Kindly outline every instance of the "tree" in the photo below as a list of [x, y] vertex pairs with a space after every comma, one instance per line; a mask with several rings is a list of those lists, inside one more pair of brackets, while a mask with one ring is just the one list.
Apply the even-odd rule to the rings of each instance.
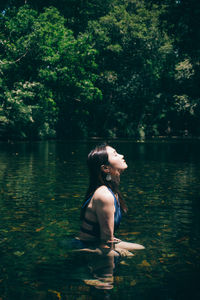
[[[14, 127], [20, 136], [32, 136], [51, 135], [55, 129], [62, 134], [71, 134], [74, 128], [80, 133], [85, 126], [87, 110], [87, 106], [93, 98], [102, 96], [100, 92], [95, 86], [94, 83], [96, 79], [95, 71], [96, 67], [95, 60], [95, 52], [90, 43], [90, 39], [89, 35], [83, 34], [75, 38], [70, 30], [66, 28], [64, 19], [55, 8], [47, 8], [43, 13], [39, 14], [28, 6], [23, 6], [17, 10], [15, 9], [8, 9], [1, 19], [2, 37], [1, 73], [3, 74], [3, 79], [1, 83], [1, 100], [5, 116], [7, 117], [10, 130]], [[80, 110], [82, 110], [82, 118], [80, 119]], [[77, 125], [77, 118], [80, 123]]]
[[161, 103], [157, 96], [161, 93], [160, 88], [166, 70], [173, 67], [172, 61], [174, 55], [172, 42], [165, 32], [161, 32], [159, 26], [159, 20], [160, 12], [155, 5], [151, 10], [147, 10], [143, 1], [134, 1], [124, 1], [124, 5], [116, 5], [109, 14], [95, 21], [89, 23], [89, 30], [94, 38], [95, 46], [99, 50], [98, 63], [101, 69], [101, 75], [99, 79], [99, 85], [103, 92], [104, 96], [104, 108], [107, 116], [105, 125], [109, 128], [118, 136], [137, 136], [141, 126], [148, 126], [150, 127], [146, 130], [150, 132], [155, 120], [153, 109], [158, 101], [162, 106], [157, 113], [161, 115], [166, 103]]
[[2, 11], [12, 7], [18, 8], [25, 4], [27, 4], [33, 9], [41, 13], [45, 8], [53, 7], [57, 8], [61, 15], [65, 17], [65, 23], [69, 29], [73, 31], [75, 35], [79, 34], [80, 32], [84, 32], [87, 27], [88, 21], [97, 19], [102, 16], [106, 15], [109, 11], [112, 5], [113, 1], [111, 0], [104, 0], [103, 2], [100, 0], [58, 0], [60, 1], [52, 0], [42, 0], [44, 1], [36, 0], [2, 0], [0, 6], [0, 8]]

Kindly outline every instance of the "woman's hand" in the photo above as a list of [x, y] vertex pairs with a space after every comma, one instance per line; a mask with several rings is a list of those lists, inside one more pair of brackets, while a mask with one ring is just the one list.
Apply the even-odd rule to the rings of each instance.
[[116, 249], [114, 250], [113, 251], [117, 254], [113, 256], [130, 257], [134, 256], [134, 254], [129, 251], [125, 249], [120, 249], [119, 247], [116, 251]]
[[98, 249], [102, 252], [100, 253], [99, 251], [99, 254], [104, 255], [118, 257], [130, 257], [135, 255], [129, 251], [125, 249], [122, 249], [120, 248], [116, 250], [117, 249], [112, 249], [108, 252], [102, 251], [102, 248], [100, 248]]

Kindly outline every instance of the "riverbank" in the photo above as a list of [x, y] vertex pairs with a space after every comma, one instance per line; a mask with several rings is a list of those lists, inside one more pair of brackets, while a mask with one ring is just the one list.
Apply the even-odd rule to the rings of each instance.
[[[117, 141], [124, 142], [131, 141], [136, 142], [140, 142], [161, 141], [186, 141], [199, 140], [200, 142], [200, 136], [194, 136], [190, 135], [186, 136], [181, 136], [175, 135], [173, 136], [152, 136], [144, 138], [124, 137], [91, 137], [83, 138], [79, 137], [75, 138], [68, 137], [61, 139], [54, 138], [44, 139], [28, 139], [16, 138], [5, 136], [0, 136], [0, 142], [6, 142], [10, 143], [21, 142], [31, 142], [50, 141], [81, 141], [85, 142], [90, 141], [108, 141], [119, 142]], [[1, 130], [0, 133], [1, 135]]]

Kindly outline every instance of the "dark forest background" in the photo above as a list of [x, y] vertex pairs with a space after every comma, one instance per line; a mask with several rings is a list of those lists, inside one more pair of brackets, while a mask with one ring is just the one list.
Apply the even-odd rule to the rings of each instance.
[[158, 136], [200, 136], [200, 1], [194, 0], [62, 0], [25, 0], [1, 0], [0, 10], [0, 138], [21, 139], [67, 138], [108, 137], [139, 138]]

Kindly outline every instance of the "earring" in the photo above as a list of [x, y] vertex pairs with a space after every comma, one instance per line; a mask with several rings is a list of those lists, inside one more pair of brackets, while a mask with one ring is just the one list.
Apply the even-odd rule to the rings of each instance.
[[111, 181], [111, 175], [109, 174], [106, 175], [106, 180], [109, 181]]

